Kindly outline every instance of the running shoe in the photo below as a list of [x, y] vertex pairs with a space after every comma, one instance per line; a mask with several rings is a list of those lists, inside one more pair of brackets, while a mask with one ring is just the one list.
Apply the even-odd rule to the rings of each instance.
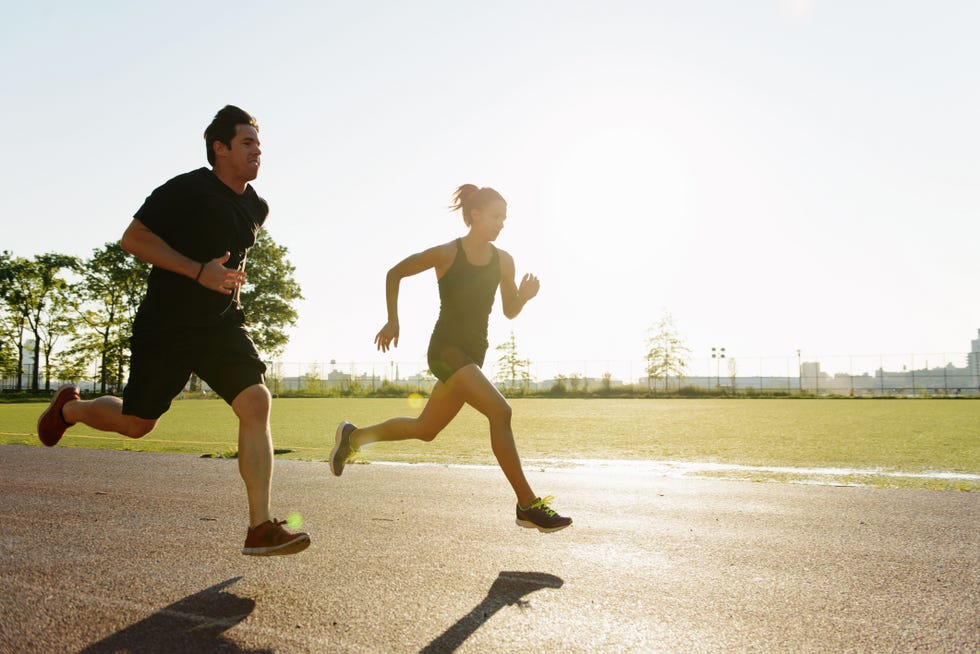
[[283, 555], [295, 554], [307, 548], [310, 544], [310, 536], [304, 532], [292, 533], [284, 527], [285, 521], [271, 520], [263, 523], [254, 528], [249, 528], [243, 549], [241, 554], [260, 556]]
[[78, 388], [71, 384], [61, 386], [55, 394], [49, 406], [41, 415], [38, 421], [37, 430], [41, 442], [48, 447], [52, 447], [58, 443], [68, 428], [74, 424], [66, 421], [63, 416], [62, 409], [66, 403], [80, 399]]
[[553, 532], [572, 525], [572, 518], [559, 515], [547, 505], [555, 499], [551, 496], [543, 498], [536, 498], [527, 509], [517, 504], [516, 517], [516, 525], [528, 528], [536, 528], [542, 532]]
[[351, 444], [351, 434], [357, 428], [352, 424], [342, 420], [337, 429], [335, 445], [331, 453], [329, 461], [331, 472], [336, 476], [341, 476], [346, 463], [356, 451]]

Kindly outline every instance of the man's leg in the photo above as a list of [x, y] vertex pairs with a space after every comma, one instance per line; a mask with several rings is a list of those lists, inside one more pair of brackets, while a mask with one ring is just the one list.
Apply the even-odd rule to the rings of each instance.
[[267, 388], [262, 384], [256, 384], [247, 388], [237, 395], [230, 405], [239, 419], [238, 459], [240, 474], [245, 484], [248, 498], [250, 525], [253, 528], [271, 519], [271, 482], [274, 464], [274, 456], [270, 425], [271, 396]]
[[122, 413], [123, 402], [120, 398], [112, 396], [104, 396], [90, 401], [78, 400], [65, 404], [62, 410], [63, 417], [70, 424], [81, 423], [98, 430], [116, 432], [134, 439], [140, 438], [151, 432], [157, 424], [157, 419], [146, 419]]
[[246, 487], [249, 509], [249, 528], [242, 554], [262, 556], [292, 554], [306, 549], [310, 543], [309, 535], [304, 532], [290, 532], [282, 526], [283, 522], [271, 519], [271, 485], [274, 457], [269, 420], [271, 409], [271, 396], [265, 385], [260, 383], [249, 386], [236, 396], [231, 405], [239, 419], [239, 445], [238, 456], [239, 470]]
[[73, 385], [65, 385], [58, 389], [46, 411], [41, 414], [37, 426], [38, 436], [43, 444], [50, 447], [56, 445], [72, 425], [81, 423], [102, 431], [112, 431], [134, 438], [140, 438], [152, 431], [156, 424], [157, 419], [145, 419], [122, 413], [122, 401], [116, 397], [106, 396], [89, 401], [84, 401], [80, 399], [77, 387]]

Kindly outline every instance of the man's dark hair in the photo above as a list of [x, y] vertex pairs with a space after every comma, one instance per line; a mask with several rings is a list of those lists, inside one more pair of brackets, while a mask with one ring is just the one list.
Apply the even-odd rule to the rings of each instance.
[[232, 105], [227, 105], [218, 112], [204, 133], [206, 147], [207, 161], [214, 166], [215, 158], [213, 144], [218, 140], [229, 148], [236, 133], [237, 125], [250, 125], [258, 131], [259, 127], [255, 118], [240, 108]]

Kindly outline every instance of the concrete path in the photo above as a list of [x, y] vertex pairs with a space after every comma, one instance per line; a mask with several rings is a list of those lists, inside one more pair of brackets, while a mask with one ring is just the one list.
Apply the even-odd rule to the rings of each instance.
[[245, 531], [244, 491], [234, 461], [171, 455], [0, 445], [0, 651], [5, 652], [706, 652], [979, 651], [980, 640], [980, 494], [675, 479], [616, 468], [527, 470], [536, 491], [557, 496], [555, 506], [576, 519], [572, 528], [548, 536], [514, 526], [512, 495], [499, 469], [356, 464], [337, 480], [323, 463], [277, 461], [274, 503], [276, 514], [301, 513], [314, 540], [309, 550], [291, 557], [249, 558], [239, 554]]

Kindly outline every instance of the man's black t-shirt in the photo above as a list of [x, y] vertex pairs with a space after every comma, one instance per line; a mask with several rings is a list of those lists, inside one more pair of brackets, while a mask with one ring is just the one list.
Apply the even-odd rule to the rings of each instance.
[[[151, 193], [134, 217], [178, 252], [203, 264], [230, 251], [230, 257], [225, 266], [233, 269], [243, 267], [248, 249], [254, 245], [258, 231], [268, 215], [268, 205], [249, 184], [241, 196], [226, 185], [207, 167], [174, 177]], [[149, 275], [146, 295], [139, 309], [134, 325], [134, 331], [164, 329], [176, 327], [205, 327], [227, 322], [244, 323], [244, 317], [234, 297], [207, 289], [190, 278], [154, 266]]]

